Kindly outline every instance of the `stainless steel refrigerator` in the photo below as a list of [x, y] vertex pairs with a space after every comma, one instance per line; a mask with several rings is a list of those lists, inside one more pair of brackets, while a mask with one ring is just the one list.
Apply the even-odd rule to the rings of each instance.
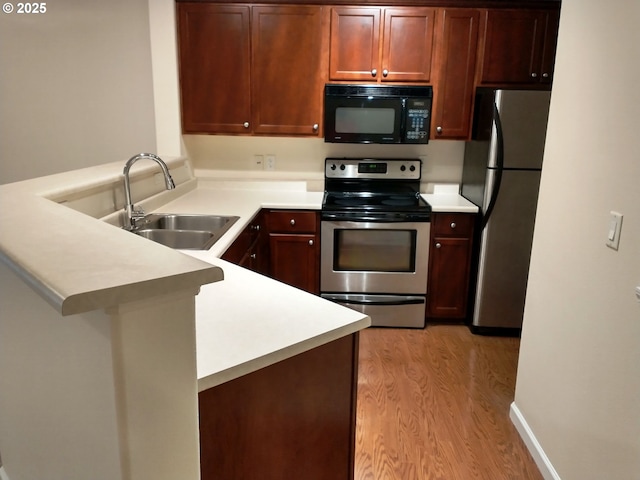
[[481, 216], [475, 297], [471, 329], [476, 333], [499, 333], [516, 334], [521, 330], [528, 275], [549, 108], [550, 92], [479, 89], [476, 96], [472, 141], [466, 143], [465, 150], [461, 194], [480, 208]]

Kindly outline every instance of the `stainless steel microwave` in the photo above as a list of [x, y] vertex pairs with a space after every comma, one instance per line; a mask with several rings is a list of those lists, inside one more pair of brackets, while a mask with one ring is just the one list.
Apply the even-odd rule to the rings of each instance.
[[326, 84], [324, 94], [324, 130], [325, 142], [336, 143], [420, 144], [428, 143], [430, 126], [432, 97], [432, 86], [364, 85]]

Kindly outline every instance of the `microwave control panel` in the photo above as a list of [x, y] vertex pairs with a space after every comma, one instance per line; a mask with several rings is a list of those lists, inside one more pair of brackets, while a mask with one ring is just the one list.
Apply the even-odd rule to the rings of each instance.
[[406, 100], [405, 136], [404, 143], [424, 143], [428, 138], [430, 127], [430, 111], [431, 99], [410, 98]]

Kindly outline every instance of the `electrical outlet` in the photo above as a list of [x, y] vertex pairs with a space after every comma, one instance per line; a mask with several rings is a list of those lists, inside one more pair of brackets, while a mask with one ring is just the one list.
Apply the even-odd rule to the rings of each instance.
[[272, 154], [268, 155], [265, 155], [264, 168], [264, 170], [268, 170], [271, 171], [275, 170], [276, 166], [276, 156]]

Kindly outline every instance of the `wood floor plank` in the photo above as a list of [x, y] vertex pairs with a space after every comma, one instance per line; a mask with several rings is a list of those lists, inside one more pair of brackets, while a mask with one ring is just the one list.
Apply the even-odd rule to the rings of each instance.
[[463, 325], [434, 325], [422, 330], [371, 328], [361, 332], [360, 341], [355, 461], [355, 480], [502, 480], [542, 480], [541, 475], [509, 418], [509, 408], [514, 395], [519, 339], [513, 338], [474, 336]]

